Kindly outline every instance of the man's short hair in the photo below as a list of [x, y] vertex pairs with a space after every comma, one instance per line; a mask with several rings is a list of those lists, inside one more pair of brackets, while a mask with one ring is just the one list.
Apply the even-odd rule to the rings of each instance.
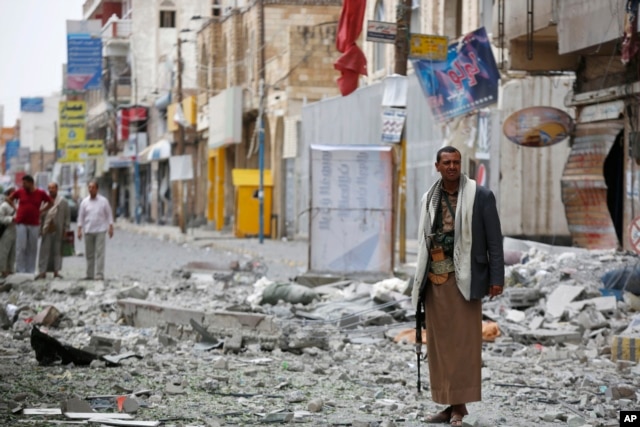
[[34, 179], [30, 174], [29, 176], [28, 174], [23, 176], [22, 181], [31, 182], [29, 183], [34, 183]]
[[99, 188], [99, 185], [97, 181], [95, 180], [90, 180], [87, 184], [87, 186], [91, 184], [93, 184], [97, 187], [95, 188]]
[[461, 157], [461, 154], [459, 150], [452, 146], [445, 146], [438, 150], [436, 160], [438, 162], [440, 162], [442, 153], [458, 153]]

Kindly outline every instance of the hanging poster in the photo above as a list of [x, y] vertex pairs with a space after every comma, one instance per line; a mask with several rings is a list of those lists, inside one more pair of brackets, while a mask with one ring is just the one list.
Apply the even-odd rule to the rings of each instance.
[[311, 209], [309, 270], [314, 272], [335, 273], [354, 273], [358, 272], [391, 273], [393, 269], [393, 176], [392, 153], [390, 146], [311, 146]]
[[446, 61], [418, 60], [413, 61], [414, 69], [434, 115], [438, 121], [444, 121], [496, 103], [498, 99], [498, 91], [500, 75], [493, 54], [489, 38], [483, 27], [466, 35], [461, 41], [450, 44]]

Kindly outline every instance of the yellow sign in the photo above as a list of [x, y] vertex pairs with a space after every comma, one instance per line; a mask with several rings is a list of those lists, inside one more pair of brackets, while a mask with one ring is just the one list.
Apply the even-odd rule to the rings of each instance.
[[444, 61], [447, 59], [448, 49], [448, 37], [444, 36], [440, 36], [419, 34], [411, 34], [410, 39], [410, 47], [409, 58], [424, 59], [438, 61]]
[[62, 101], [59, 105], [58, 143], [58, 150], [64, 150], [68, 144], [75, 144], [85, 142], [86, 136], [85, 130], [86, 112], [86, 101]]
[[62, 157], [57, 161], [65, 163], [76, 162], [81, 162], [88, 159], [100, 157], [104, 155], [104, 145], [102, 140], [88, 140], [78, 143], [69, 143], [62, 151]]

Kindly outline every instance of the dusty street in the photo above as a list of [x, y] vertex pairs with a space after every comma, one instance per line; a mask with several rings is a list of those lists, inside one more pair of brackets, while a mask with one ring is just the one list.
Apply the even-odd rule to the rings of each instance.
[[[267, 278], [284, 283], [303, 272], [307, 253], [305, 242], [266, 242], [262, 247], [253, 240], [228, 239], [223, 236], [193, 236], [187, 243], [177, 244], [167, 237], [138, 234], [130, 227], [119, 228], [107, 247], [106, 282], [81, 281], [85, 265], [82, 257], [64, 258], [63, 280], [36, 281], [21, 279], [0, 294], [3, 309], [9, 304], [24, 308], [13, 325], [0, 332], [0, 425], [58, 425], [63, 415], [28, 415], [13, 408], [56, 408], [74, 397], [87, 401], [96, 412], [116, 412], [115, 396], [133, 395], [138, 409], [130, 413], [136, 420], [159, 421], [164, 425], [185, 426], [246, 425], [288, 422], [317, 426], [341, 425], [364, 426], [421, 426], [425, 415], [443, 409], [429, 400], [427, 363], [422, 363], [423, 394], [416, 395], [416, 358], [412, 344], [392, 342], [396, 331], [414, 326], [402, 296], [385, 305], [369, 294], [373, 285], [349, 281], [317, 288], [318, 299], [308, 305], [281, 302], [276, 305], [254, 304], [256, 275], [249, 273], [228, 273], [230, 263], [258, 259], [268, 267]], [[637, 390], [640, 385], [639, 366], [629, 362], [611, 362], [609, 336], [627, 327], [632, 311], [626, 303], [620, 301], [614, 311], [603, 314], [604, 322], [591, 323], [576, 334], [525, 337], [528, 323], [540, 315], [557, 332], [576, 324], [575, 315], [560, 310], [560, 317], [551, 318], [550, 295], [561, 284], [584, 288], [579, 300], [596, 296], [600, 273], [615, 266], [638, 262], [635, 256], [601, 252], [560, 257], [531, 251], [526, 263], [508, 268], [509, 287], [539, 291], [540, 297], [528, 309], [512, 310], [509, 294], [485, 305], [485, 315], [498, 321], [503, 335], [493, 343], [484, 343], [483, 402], [469, 405], [470, 415], [464, 419], [469, 426], [616, 426], [619, 409], [640, 409]], [[219, 331], [215, 323], [205, 324], [211, 336], [204, 344], [189, 324], [172, 325], [162, 320], [154, 326], [133, 327], [127, 324], [132, 318], [142, 322], [142, 310], [127, 318], [118, 300], [130, 299], [206, 313], [224, 310], [267, 317], [277, 330], [266, 337], [259, 328]], [[84, 367], [64, 365], [39, 366], [30, 343], [31, 320], [36, 313], [51, 304], [63, 315], [57, 326], [43, 327], [51, 336], [78, 349], [89, 347], [93, 338], [101, 337], [114, 355], [132, 352], [141, 357], [124, 359], [114, 368], [99, 359]], [[519, 313], [526, 313], [526, 320], [519, 319]]]

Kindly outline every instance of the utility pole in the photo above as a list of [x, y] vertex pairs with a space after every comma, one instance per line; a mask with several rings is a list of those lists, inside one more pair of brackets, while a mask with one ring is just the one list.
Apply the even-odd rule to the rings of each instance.
[[[407, 63], [409, 55], [410, 26], [412, 7], [412, 0], [399, 0], [396, 11], [396, 18], [397, 30], [395, 44], [395, 63], [394, 72], [397, 74], [407, 76]], [[406, 263], [406, 189], [407, 185], [406, 170], [406, 154], [407, 150], [406, 135], [406, 119], [402, 133], [400, 147], [399, 196], [399, 258], [400, 265]]]
[[[135, 143], [134, 166], [134, 188], [135, 194], [134, 213], [135, 223], [140, 225], [141, 218], [140, 195], [140, 167], [138, 153], [139, 153], [138, 128], [138, 121], [136, 121], [135, 128]], [[137, 80], [134, 76], [134, 100], [133, 107], [135, 112], [137, 112]], [[135, 119], [138, 119], [137, 115]]]
[[259, 151], [259, 188], [258, 192], [259, 206], [259, 243], [263, 245], [264, 239], [264, 147], [264, 114], [266, 98], [265, 75], [265, 33], [264, 10], [264, 0], [260, 0], [258, 5], [259, 9], [259, 65], [260, 68], [259, 73], [260, 78], [259, 95], [258, 133]]
[[[177, 108], [182, 108], [182, 102], [183, 98], [182, 89], [182, 76], [183, 68], [181, 52], [181, 45], [182, 41], [179, 34], [177, 42], [177, 57], [178, 61], [177, 68], [177, 92], [176, 96], [177, 104]], [[186, 234], [185, 209], [185, 200], [186, 193], [184, 187], [184, 180], [180, 180], [178, 188], [179, 189], [178, 194], [179, 199], [178, 201], [179, 225], [182, 234]], [[183, 124], [179, 120], [178, 125], [179, 134], [178, 135], [178, 155], [183, 155], [185, 148], [185, 132]], [[174, 118], [170, 118], [171, 121]]]

